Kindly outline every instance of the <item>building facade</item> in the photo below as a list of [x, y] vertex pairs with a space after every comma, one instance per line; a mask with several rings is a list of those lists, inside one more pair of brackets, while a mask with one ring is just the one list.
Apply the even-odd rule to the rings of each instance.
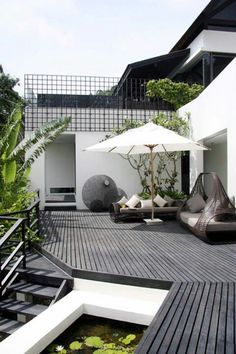
[[[160, 99], [152, 100], [146, 96], [146, 82], [151, 79], [169, 78], [176, 81], [201, 84], [206, 88], [195, 101], [181, 108], [180, 113], [190, 112], [190, 125], [192, 137], [210, 147], [209, 151], [195, 155], [191, 153], [190, 164], [190, 185], [192, 185], [198, 173], [204, 171], [217, 171], [230, 195], [235, 195], [234, 181], [236, 177], [232, 171], [232, 165], [234, 157], [234, 88], [236, 45], [236, 2], [227, 0], [212, 0], [171, 50], [167, 54], [129, 64], [120, 78], [108, 78], [48, 75], [25, 75], [25, 97], [28, 102], [25, 112], [25, 125], [26, 135], [30, 135], [34, 129], [49, 121], [64, 115], [71, 117], [71, 124], [67, 132], [58, 139], [33, 166], [31, 176], [32, 187], [41, 189], [42, 206], [63, 202], [67, 197], [66, 205], [76, 207], [80, 209], [85, 207], [82, 197], [83, 186], [90, 177], [97, 175], [107, 175], [113, 179], [118, 186], [130, 196], [140, 190], [140, 185], [136, 172], [119, 156], [83, 152], [83, 149], [102, 140], [116, 128], [120, 128], [127, 118], [133, 121], [140, 120], [146, 122], [156, 114], [164, 111], [171, 118], [172, 107]], [[180, 180], [176, 188], [184, 189]], [[188, 160], [184, 165], [188, 167]], [[182, 165], [182, 171], [186, 170]]]

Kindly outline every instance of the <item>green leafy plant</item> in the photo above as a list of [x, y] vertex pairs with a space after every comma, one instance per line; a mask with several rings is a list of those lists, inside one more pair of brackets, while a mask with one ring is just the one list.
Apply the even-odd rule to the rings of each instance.
[[[29, 179], [30, 167], [41, 154], [46, 150], [47, 146], [55, 140], [67, 127], [71, 118], [61, 118], [42, 127], [34, 132], [30, 138], [21, 140], [20, 135], [22, 127], [22, 106], [18, 104], [8, 118], [5, 124], [0, 131], [0, 215], [23, 210], [27, 208], [35, 198], [36, 194], [29, 189]], [[32, 242], [39, 242], [40, 238], [31, 230], [27, 227], [26, 234], [26, 238]], [[0, 237], [9, 229], [12, 224], [7, 221], [1, 221]], [[24, 217], [25, 215], [18, 214], [15, 216]]]
[[71, 342], [67, 348], [61, 345], [53, 344], [48, 348], [50, 354], [71, 354], [75, 352], [82, 353], [86, 348], [90, 348], [94, 354], [130, 354], [135, 352], [136, 345], [130, 345], [137, 337], [133, 334], [129, 334], [125, 337], [121, 337], [117, 339], [117, 343], [112, 342], [107, 344], [101, 337], [95, 336], [86, 337], [82, 338], [82, 341], [75, 341]]
[[183, 82], [175, 82], [167, 78], [163, 79], [157, 80], [150, 80], [147, 84], [147, 96], [152, 97], [160, 97], [164, 100], [168, 102], [173, 106], [176, 111], [181, 107], [194, 99], [203, 91], [204, 87], [200, 85], [196, 84], [191, 85], [187, 83]]
[[[190, 85], [186, 83], [178, 83], [174, 82], [169, 79], [163, 79], [161, 80], [150, 80], [147, 84], [147, 95], [153, 98], [160, 97], [172, 104], [173, 108], [176, 110], [198, 96], [202, 92], [203, 88], [201, 85], [194, 84]], [[154, 185], [155, 193], [161, 193], [163, 189], [174, 193], [176, 189], [176, 184], [178, 181], [178, 166], [177, 162], [183, 154], [180, 152], [166, 152], [154, 154], [154, 158], [153, 162], [156, 167]], [[141, 155], [120, 155], [123, 159], [127, 160], [130, 165], [137, 173], [139, 177], [142, 190], [140, 195], [145, 199], [147, 199], [151, 193], [150, 186], [150, 165], [149, 156], [145, 154]], [[163, 127], [174, 131], [183, 136], [187, 136], [189, 131], [189, 117], [187, 113], [185, 117], [178, 116], [180, 115], [174, 111], [170, 114], [160, 113], [152, 118], [152, 122]], [[119, 135], [127, 130], [141, 126], [145, 123], [141, 121], [133, 121], [126, 119], [121, 127], [113, 130], [113, 135]]]
[[9, 75], [5, 73], [1, 65], [0, 66], [0, 132], [4, 126], [7, 122], [9, 116], [17, 104], [22, 104], [25, 102], [24, 101], [20, 96], [14, 89], [19, 83], [19, 79], [14, 78]]

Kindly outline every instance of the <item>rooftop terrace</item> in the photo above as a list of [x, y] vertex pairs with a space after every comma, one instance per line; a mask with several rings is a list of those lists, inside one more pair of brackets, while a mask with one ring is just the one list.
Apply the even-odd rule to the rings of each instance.
[[107, 213], [94, 213], [83, 211], [48, 211], [41, 214], [43, 240], [42, 251], [48, 257], [74, 277], [148, 287], [170, 289], [169, 293], [145, 334], [136, 352], [140, 354], [151, 353], [177, 353], [181, 354], [186, 353], [216, 353], [223, 354], [235, 353], [236, 347], [236, 285], [236, 271], [235, 267], [236, 255], [236, 244], [222, 244], [210, 245], [203, 242], [184, 229], [175, 221], [166, 221], [161, 224], [149, 226], [141, 222], [113, 223]]

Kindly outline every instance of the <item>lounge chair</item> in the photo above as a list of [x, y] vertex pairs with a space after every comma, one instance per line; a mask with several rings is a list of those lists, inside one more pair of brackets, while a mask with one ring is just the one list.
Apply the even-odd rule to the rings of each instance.
[[[204, 241], [209, 243], [226, 242], [234, 240], [236, 242], [236, 219], [235, 208], [224, 189], [224, 188], [219, 178], [216, 173], [211, 172], [209, 173], [201, 173], [198, 177], [191, 193], [188, 198], [179, 209], [177, 213], [177, 218], [181, 223], [183, 225]], [[209, 174], [213, 181], [211, 194], [207, 197], [203, 184], [203, 177]]]

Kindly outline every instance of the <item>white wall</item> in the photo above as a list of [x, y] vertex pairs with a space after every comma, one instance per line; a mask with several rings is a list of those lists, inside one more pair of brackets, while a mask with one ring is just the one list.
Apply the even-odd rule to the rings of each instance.
[[75, 145], [72, 143], [57, 143], [55, 142], [49, 145], [45, 154], [46, 184], [46, 194], [50, 194], [50, 187], [75, 187]]
[[106, 153], [85, 152], [83, 149], [104, 139], [106, 133], [90, 132], [80, 132], [76, 134], [76, 177], [77, 199], [77, 209], [86, 208], [82, 200], [82, 189], [87, 179], [95, 175], [103, 174], [107, 175], [113, 179], [118, 187], [123, 189], [129, 196], [140, 191], [141, 189], [137, 173], [129, 166], [128, 162], [122, 159], [119, 155]]
[[[211, 172], [213, 171], [217, 173], [220, 178], [225, 190], [227, 190], [227, 142], [223, 142], [221, 143], [214, 144], [213, 142], [210, 146], [210, 150], [204, 152], [204, 171], [207, 172]], [[209, 194], [210, 188], [207, 184], [206, 188], [208, 196]]]
[[[102, 174], [107, 175], [113, 179], [118, 187], [122, 189], [127, 193], [128, 197], [141, 191], [140, 181], [137, 173], [129, 164], [126, 160], [115, 154], [87, 152], [83, 150], [87, 147], [96, 143], [104, 139], [107, 133], [95, 132], [75, 132], [75, 177], [73, 173], [73, 165], [72, 148], [71, 144], [54, 143], [48, 147], [47, 152], [40, 157], [32, 167], [31, 175], [30, 177], [32, 186], [40, 189], [43, 208], [45, 201], [45, 185], [47, 185], [47, 194], [49, 191], [50, 186], [61, 187], [73, 186], [73, 179], [75, 178], [77, 209], [81, 209], [86, 208], [82, 200], [82, 189], [86, 181], [92, 176]], [[178, 163], [179, 179], [181, 179], [181, 165]], [[181, 190], [181, 180], [176, 185], [177, 190]], [[66, 150], [64, 145], [67, 145]]]
[[[192, 134], [192, 138], [198, 141], [202, 141], [208, 137], [215, 135], [223, 130], [227, 130], [227, 180], [228, 194], [231, 196], [236, 195], [236, 170], [235, 166], [236, 156], [236, 100], [235, 96], [236, 92], [236, 59], [234, 59], [217, 77], [203, 92], [198, 98], [186, 105], [180, 109], [180, 114], [184, 114], [184, 112], [190, 112], [190, 121]], [[200, 172], [203, 167], [202, 153], [199, 153], [197, 157], [196, 154], [191, 154], [191, 173], [196, 176]]]
[[183, 68], [184, 68], [198, 56], [202, 51], [221, 53], [236, 53], [236, 33], [234, 32], [219, 31], [207, 30], [203, 30], [193, 41], [189, 46], [190, 50], [190, 55], [187, 61], [184, 63]]
[[[41, 208], [43, 208], [45, 203], [45, 153], [43, 153], [34, 163], [31, 168], [30, 179], [31, 185], [31, 189], [34, 190], [39, 189], [40, 191]], [[31, 134], [31, 132], [26, 132], [25, 134], [25, 138], [29, 137]], [[29, 155], [31, 150], [30, 150], [28, 154], [26, 155]]]

